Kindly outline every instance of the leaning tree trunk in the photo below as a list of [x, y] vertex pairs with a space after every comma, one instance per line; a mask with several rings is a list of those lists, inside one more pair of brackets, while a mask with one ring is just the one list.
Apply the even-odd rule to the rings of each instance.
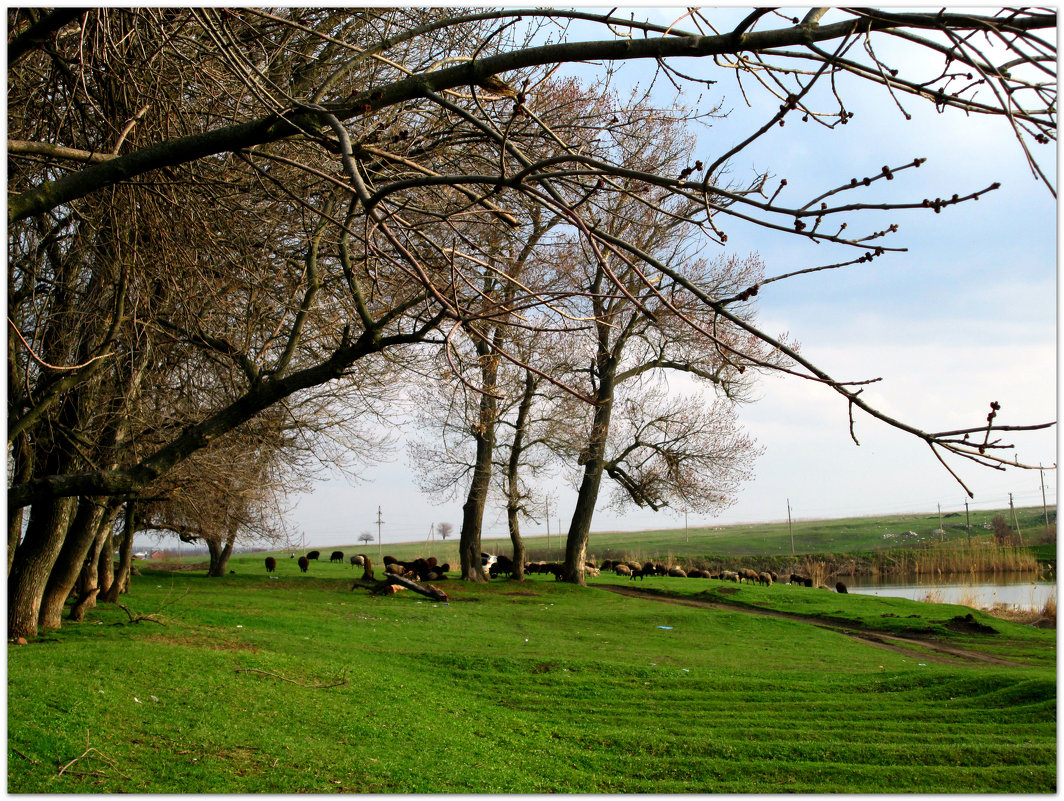
[[100, 555], [109, 538], [118, 507], [112, 503], [107, 506], [106, 511], [97, 528], [94, 540], [87, 554], [75, 586], [77, 598], [67, 619], [73, 622], [81, 622], [88, 610], [96, 606], [97, 596], [103, 589], [100, 585]]
[[[135, 500], [131, 499], [126, 502], [125, 522], [122, 542], [120, 546], [120, 558], [119, 565], [106, 591], [101, 590], [100, 597], [103, 601], [110, 603], [116, 603], [119, 595], [128, 589], [129, 577], [132, 560], [133, 539], [135, 531]], [[108, 551], [108, 558], [111, 558]]]
[[612, 372], [607, 372], [602, 378], [596, 397], [600, 403], [596, 408], [589, 442], [583, 456], [584, 464], [584, 474], [578, 493], [577, 500], [566, 541], [565, 576], [566, 581], [584, 585], [584, 572], [590, 528], [599, 492], [605, 461], [605, 451], [612, 410], [613, 378]]
[[82, 498], [45, 588], [39, 616], [39, 628], [60, 629], [65, 604], [82, 570], [86, 557], [97, 535], [100, 523], [106, 512], [105, 505], [93, 498]]
[[115, 540], [113, 525], [104, 532], [97, 559], [97, 578], [96, 582], [101, 599], [106, 596], [114, 581], [115, 568], [114, 563]]
[[25, 537], [16, 551], [8, 586], [8, 603], [9, 637], [33, 637], [37, 635], [42, 600], [47, 582], [62, 548], [76, 500], [72, 498], [62, 498], [33, 505]]

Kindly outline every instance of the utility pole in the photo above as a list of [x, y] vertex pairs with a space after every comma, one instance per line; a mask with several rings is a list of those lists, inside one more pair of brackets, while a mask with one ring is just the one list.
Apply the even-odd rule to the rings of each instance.
[[791, 516], [791, 509], [789, 501], [789, 497], [787, 500], [788, 528], [790, 536], [791, 548], [792, 556], [796, 555], [795, 554], [795, 549], [792, 525]]
[[433, 521], [430, 526], [429, 534], [426, 541], [427, 543], [434, 542], [434, 537], [435, 525]]
[[1040, 479], [1043, 502], [1043, 508], [1046, 528], [1048, 533], [1049, 526], [1049, 522], [1045, 491], [1044, 478], [1044, 471], [1041, 463], [1039, 468], [1040, 474]]
[[966, 520], [966, 525], [968, 542], [970, 547], [971, 541], [971, 530], [969, 514], [969, 505], [967, 500], [965, 500]]
[[1018, 518], [1014, 507], [1013, 498], [1013, 493], [1009, 492], [1010, 502], [1010, 510], [1011, 510], [1015, 528], [1021, 545], [1023, 544], [1022, 532], [1021, 531], [1018, 522]]
[[550, 520], [549, 513], [549, 501], [545, 497], [544, 501], [545, 505], [545, 512], [547, 535], [547, 558], [549, 561], [550, 555], [550, 537], [549, 524]]
[[382, 552], [381, 533], [381, 528], [384, 521], [382, 519], [381, 507], [379, 505], [378, 510], [377, 526], [378, 528], [378, 551], [379, 559]]

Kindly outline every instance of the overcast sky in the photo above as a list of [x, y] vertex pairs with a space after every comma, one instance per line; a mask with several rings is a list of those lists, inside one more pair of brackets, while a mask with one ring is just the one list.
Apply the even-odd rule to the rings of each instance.
[[[888, 188], [894, 200], [963, 195], [1000, 181], [1002, 188], [974, 201], [942, 210], [887, 214], [883, 219], [901, 226], [891, 243], [909, 249], [863, 265], [772, 284], [759, 294], [759, 318], [768, 333], [790, 332], [804, 355], [839, 380], [883, 378], [862, 396], [883, 411], [930, 432], [984, 424], [991, 400], [1001, 403], [997, 424], [1026, 424], [1056, 420], [1056, 203], [1044, 185], [1036, 182], [1006, 121], [941, 114], [913, 100], [901, 101], [914, 120], [907, 122], [885, 92], [871, 87], [845, 98], [855, 119], [834, 131], [792, 121], [732, 160], [736, 178], [758, 168], [787, 179], [796, 199], [919, 157], [929, 159], [923, 166], [874, 185], [865, 199], [879, 202]], [[760, 381], [759, 401], [741, 409], [742, 423], [765, 450], [734, 505], [714, 518], [690, 514], [690, 526], [786, 519], [788, 498], [795, 518], [835, 517], [913, 511], [964, 510], [965, 493], [923, 443], [859, 413], [856, 420], [857, 447], [850, 438], [846, 402], [830, 390], [799, 379], [776, 377]], [[363, 530], [376, 534], [377, 508], [381, 508], [383, 542], [424, 539], [434, 521], [461, 525], [461, 500], [437, 506], [418, 491], [401, 446], [394, 461], [366, 472], [360, 485], [330, 479], [299, 500], [291, 517], [293, 530], [313, 545], [352, 544]], [[973, 510], [1007, 506], [1011, 491], [1018, 505], [1039, 505], [1042, 498], [1039, 471], [990, 471], [956, 458], [949, 462], [975, 494]], [[738, 226], [727, 228], [732, 252], [759, 252], [772, 275], [832, 261], [827, 247]], [[767, 119], [779, 102], [764, 102], [759, 110], [747, 109], [733, 81], [724, 76], [704, 102], [723, 98], [732, 116], [703, 134], [697, 158], [710, 161]], [[635, 511], [622, 516], [604, 508], [597, 512], [592, 531], [683, 527], [684, 515]], [[1055, 464], [1056, 432], [1014, 435], [1017, 457], [1028, 464]], [[559, 482], [549, 530], [567, 529], [576, 494]], [[506, 537], [505, 518], [489, 509], [483, 536]], [[1052, 144], [1037, 150], [1046, 171], [1056, 175]], [[1056, 503], [1055, 471], [1044, 473], [1048, 502]], [[545, 525], [525, 522], [526, 535], [543, 534]], [[630, 80], [647, 79], [645, 64]]]

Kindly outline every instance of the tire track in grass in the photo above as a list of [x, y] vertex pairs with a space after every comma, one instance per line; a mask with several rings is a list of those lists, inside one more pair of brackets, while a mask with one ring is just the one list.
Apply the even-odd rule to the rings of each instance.
[[1025, 663], [993, 656], [985, 653], [946, 644], [929, 638], [905, 637], [859, 626], [852, 623], [835, 622], [827, 618], [801, 615], [768, 609], [743, 606], [704, 599], [675, 597], [636, 588], [605, 584], [588, 584], [593, 587], [629, 597], [698, 608], [712, 608], [780, 618], [815, 626], [842, 634], [897, 653], [947, 664], [959, 664], [978, 662], [1013, 667], [1027, 665]]

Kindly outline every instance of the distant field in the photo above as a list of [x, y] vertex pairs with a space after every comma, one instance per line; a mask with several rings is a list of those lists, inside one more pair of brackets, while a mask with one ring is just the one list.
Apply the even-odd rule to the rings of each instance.
[[[719, 558], [753, 556], [787, 556], [791, 554], [791, 541], [787, 522], [684, 529], [667, 529], [632, 532], [592, 532], [589, 543], [589, 553], [595, 560], [626, 555], [633, 558]], [[968, 535], [964, 514], [942, 515], [942, 535], [934, 533], [940, 526], [938, 514], [928, 514], [794, 521], [793, 528], [795, 554], [859, 554], [915, 546], [932, 541], [966, 539]], [[401, 543], [347, 545], [321, 547], [309, 542], [307, 547], [320, 549], [326, 561], [331, 550], [342, 550], [345, 554], [366, 553], [373, 557], [389, 554], [401, 560], [433, 554], [442, 562], [458, 563], [457, 534], [448, 541]], [[1047, 536], [1042, 507], [1017, 509], [1021, 535], [1026, 544], [1033, 545]], [[546, 536], [524, 537], [530, 559], [564, 559], [564, 537], [552, 536], [548, 552]], [[983, 526], [999, 513], [1011, 521], [1009, 509], [972, 512], [970, 516], [973, 537], [986, 538], [990, 534]], [[510, 554], [512, 546], [508, 538], [482, 540], [484, 551]], [[1039, 551], [1039, 559], [1055, 561], [1054, 544]], [[1055, 508], [1049, 511], [1051, 542], [1055, 543]], [[285, 559], [292, 551], [268, 551]], [[916, 532], [917, 538], [900, 536], [910, 531]]]

